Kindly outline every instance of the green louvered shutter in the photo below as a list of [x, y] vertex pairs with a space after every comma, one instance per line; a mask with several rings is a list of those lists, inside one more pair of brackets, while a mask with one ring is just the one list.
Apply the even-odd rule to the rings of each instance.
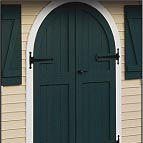
[[2, 5], [2, 55], [1, 59], [2, 63], [2, 85], [5, 86], [12, 85], [16, 85], [21, 84], [22, 78], [22, 67], [21, 48], [21, 9], [20, 5]]
[[136, 79], [141, 78], [142, 56], [142, 21], [142, 13], [141, 6], [139, 5], [135, 5], [133, 6], [125, 6], [125, 78], [128, 79]]

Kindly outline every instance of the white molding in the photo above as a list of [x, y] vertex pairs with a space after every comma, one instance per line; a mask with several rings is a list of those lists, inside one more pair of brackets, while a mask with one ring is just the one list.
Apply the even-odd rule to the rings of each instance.
[[[121, 55], [121, 49], [120, 38], [118, 30], [116, 25], [111, 15], [107, 10], [107, 9], [103, 7], [100, 3], [92, 0], [55, 0], [50, 3], [40, 12], [35, 21], [31, 29], [28, 39], [26, 57], [26, 143], [33, 143], [33, 68], [31, 69], [29, 69], [29, 52], [32, 52], [33, 55], [35, 39], [39, 28], [43, 21], [50, 12], [54, 9], [63, 4], [70, 2], [82, 2], [89, 5], [94, 8], [98, 10], [104, 17], [108, 23], [112, 31], [114, 37], [116, 50], [119, 49]], [[120, 58], [120, 65], [116, 64], [116, 107], [116, 134], [119, 135], [120, 135], [120, 141], [121, 139], [121, 57]]]

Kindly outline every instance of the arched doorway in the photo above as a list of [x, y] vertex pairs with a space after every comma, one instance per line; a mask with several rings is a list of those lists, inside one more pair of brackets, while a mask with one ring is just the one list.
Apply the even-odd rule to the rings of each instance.
[[[72, 142], [76, 140], [76, 142], [81, 142], [91, 140], [91, 142], [95, 142], [93, 138], [97, 138], [97, 141], [103, 142], [107, 140], [109, 142], [115, 140], [116, 132], [116, 82], [115, 60], [113, 59], [105, 61], [98, 61], [96, 56], [103, 56], [109, 54], [115, 54], [115, 45], [113, 36], [110, 28], [107, 22], [104, 18], [98, 11], [87, 5], [80, 3], [71, 3], [59, 7], [50, 13], [45, 19], [41, 25], [38, 31], [35, 42], [34, 51], [34, 57], [41, 59], [54, 59], [49, 61], [44, 61], [34, 64], [34, 71], [36, 79], [34, 77], [34, 93], [39, 93], [45, 91], [44, 96], [45, 92], [49, 96], [48, 90], [52, 93], [51, 95], [67, 91], [71, 91], [69, 95], [62, 93], [66, 95], [63, 100], [58, 96], [56, 100], [59, 98], [58, 101], [63, 101], [69, 99], [68, 102], [70, 105], [58, 103], [62, 109], [66, 109], [62, 112], [72, 111], [67, 113], [72, 119], [71, 123], [66, 121], [63, 123], [71, 124], [71, 129], [65, 129], [65, 132], [69, 134], [72, 140], [67, 142]], [[101, 113], [105, 112], [104, 109], [110, 110], [111, 115], [105, 115], [107, 117], [114, 119], [100, 124], [94, 122], [95, 120], [100, 121], [102, 115], [104, 120], [105, 118], [103, 114], [98, 117], [97, 116], [92, 118], [88, 111], [92, 111], [94, 109], [98, 109], [97, 105], [94, 101], [101, 101], [101, 103], [107, 100], [105, 107], [98, 108], [102, 110], [95, 111], [97, 112], [101, 111]], [[49, 139], [53, 142], [57, 139], [59, 140], [59, 138], [52, 134], [53, 135], [46, 136], [45, 141]], [[103, 128], [99, 127], [97, 135], [91, 134], [97, 129], [98, 125], [104, 126]], [[38, 87], [46, 87], [46, 85], [49, 85], [51, 89], [44, 89], [42, 90]], [[111, 130], [107, 133], [108, 126], [107, 123], [111, 122], [110, 127]], [[90, 117], [82, 123], [81, 122], [84, 116]], [[48, 72], [41, 74], [41, 71], [38, 71], [39, 69], [45, 71], [46, 68]], [[43, 75], [44, 80], [49, 79], [49, 81], [44, 81], [38, 82], [41, 80]], [[108, 71], [111, 77], [107, 76], [106, 78], [106, 71]], [[84, 127], [85, 123], [91, 123], [91, 125]], [[56, 129], [51, 123], [49, 128]], [[87, 132], [86, 129], [89, 130], [89, 129], [93, 130], [86, 135]], [[102, 101], [101, 93], [106, 99]], [[94, 96], [95, 91], [100, 95]], [[63, 133], [64, 139], [66, 143], [66, 137]], [[103, 134], [107, 134], [105, 138], [103, 138]], [[49, 65], [54, 68], [49, 69]], [[64, 117], [58, 122], [62, 122]], [[52, 84], [57, 90], [53, 89]], [[102, 135], [99, 133], [101, 128]], [[106, 138], [108, 133], [109, 140]], [[65, 83], [63, 82], [69, 80], [69, 82]], [[88, 106], [82, 106], [87, 104], [88, 100]], [[102, 137], [103, 141], [98, 139]], [[67, 106], [62, 108], [61, 105]], [[52, 115], [47, 117], [53, 118]], [[55, 87], [55, 85], [59, 85], [59, 87]], [[106, 92], [110, 92], [108, 94], [105, 95]], [[56, 45], [51, 47], [51, 44]], [[58, 134], [53, 130], [53, 134], [54, 133]], [[44, 136], [39, 138], [44, 139]], [[56, 79], [54, 80], [57, 76], [57, 84]], [[68, 55], [64, 55], [65, 52]], [[40, 64], [41, 68], [38, 68]], [[109, 88], [110, 85], [113, 88]], [[68, 96], [72, 94], [74, 96]], [[91, 96], [85, 96], [91, 94]], [[101, 97], [101, 99], [97, 100], [97, 99]], [[51, 101], [48, 98], [47, 101]], [[37, 110], [39, 110], [39, 104]], [[93, 119], [93, 125], [91, 120]], [[50, 21], [52, 21], [50, 26]], [[50, 29], [52, 31], [47, 31]], [[115, 95], [114, 97], [111, 93]], [[112, 100], [115, 102], [110, 102]], [[89, 107], [91, 105], [93, 108]], [[105, 108], [108, 106], [110, 108]], [[41, 108], [42, 112], [44, 110]], [[57, 114], [55, 112], [54, 116]], [[54, 126], [56, 124], [53, 122]], [[105, 130], [105, 125], [107, 127]], [[47, 39], [46, 37], [49, 35]], [[45, 69], [42, 67], [43, 65]], [[40, 74], [36, 73], [40, 72]], [[40, 75], [39, 77], [36, 75]], [[37, 84], [35, 84], [37, 80]], [[44, 98], [40, 98], [41, 100]], [[40, 117], [39, 115], [36, 117]], [[44, 122], [43, 128], [45, 124]], [[65, 124], [65, 128], [67, 127]], [[60, 129], [58, 132], [60, 133]], [[63, 135], [59, 135], [60, 137]]]
[[108, 142], [110, 143], [116, 141], [116, 88], [115, 59], [104, 60], [100, 59], [95, 59], [99, 56], [102, 56], [110, 54], [115, 54], [115, 47], [113, 35], [108, 24], [100, 13], [87, 5], [80, 3], [70, 3], [59, 7], [52, 11], [45, 19], [40, 27], [35, 41], [34, 58], [39, 59], [46, 59], [34, 63], [34, 137], [34, 143], [48, 143], [73, 143], [74, 141], [77, 143], [91, 143], [98, 142], [103, 143]]

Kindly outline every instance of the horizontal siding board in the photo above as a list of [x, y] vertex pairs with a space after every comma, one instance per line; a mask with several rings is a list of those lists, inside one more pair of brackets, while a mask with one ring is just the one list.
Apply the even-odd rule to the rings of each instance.
[[123, 23], [120, 23], [116, 24], [119, 32], [124, 32], [124, 24]]
[[22, 51], [22, 59], [26, 59], [26, 51]]
[[26, 42], [28, 39], [28, 34], [26, 33], [27, 34], [22, 34], [22, 42]]
[[6, 104], [15, 103], [20, 103], [18, 102], [23, 103], [21, 102], [26, 102], [26, 95], [24, 94], [20, 94], [22, 95], [6, 95], [2, 96], [2, 104]]
[[141, 87], [137, 88], [128, 88], [122, 89], [122, 94], [123, 96], [128, 95], [137, 95], [141, 94]]
[[22, 77], [22, 86], [26, 86], [26, 78], [24, 77]]
[[27, 24], [23, 25], [22, 26], [22, 34], [28, 34], [32, 26], [30, 23], [29, 25]]
[[3, 113], [2, 116], [2, 120], [1, 118], [2, 122], [16, 121], [21, 120], [22, 120], [26, 119], [25, 114], [27, 113], [23, 112], [15, 112], [13, 113]]
[[22, 61], [22, 68], [26, 68], [26, 60], [24, 58]]
[[20, 137], [18, 138], [4, 139], [3, 138], [2, 143], [25, 143], [26, 142], [26, 138], [24, 137]]
[[122, 121], [128, 120], [132, 120], [141, 119], [141, 110], [137, 111], [127, 112], [122, 113]]
[[127, 143], [141, 143], [141, 135], [137, 135], [133, 136], [134, 135], [130, 136], [124, 137], [122, 139], [122, 142]]
[[22, 70], [22, 76], [25, 77], [26, 77], [26, 68], [23, 67]]
[[122, 105], [129, 104], [130, 104], [133, 103], [131, 104], [137, 103], [141, 103], [141, 95], [134, 95], [132, 96], [126, 96], [122, 97]]
[[15, 130], [11, 130], [3, 131], [2, 134], [2, 139], [9, 139], [13, 138], [24, 137], [25, 135], [25, 129], [19, 129]]
[[122, 121], [122, 126], [123, 130], [125, 128], [137, 127], [141, 127], [141, 119], [135, 119], [133, 120], [128, 120]]
[[116, 6], [117, 7], [113, 6], [111, 7], [110, 5], [110, 8], [107, 8], [109, 12], [113, 14], [113, 15], [117, 14], [120, 15], [121, 14], [122, 16], [123, 12], [123, 6], [118, 5], [118, 7]]
[[8, 87], [2, 87], [2, 95], [10, 95], [13, 94], [11, 95], [16, 94], [25, 94], [26, 90], [26, 87], [24, 86], [10, 86]]
[[20, 129], [22, 128], [20, 127], [25, 127], [26, 124], [24, 123], [27, 121], [23, 120], [18, 120], [20, 121], [15, 121], [3, 122], [2, 125], [2, 131], [12, 130], [13, 128], [13, 130]]
[[119, 32], [120, 38], [120, 39], [124, 39], [124, 32]]
[[128, 104], [122, 105], [122, 113], [127, 112], [137, 111], [141, 111], [141, 104], [139, 103], [135, 103], [133, 104]]
[[130, 88], [135, 87], [139, 87], [140, 89], [141, 85], [141, 80], [126, 80], [122, 82], [122, 86], [123, 90], [125, 88], [132, 87]]
[[28, 16], [26, 15], [30, 16], [33, 16], [38, 15], [40, 10], [42, 9], [40, 8], [45, 6], [43, 5], [41, 6], [36, 7], [38, 8], [31, 8], [34, 6], [30, 7], [22, 7], [22, 16]]
[[121, 47], [124, 48], [125, 47], [125, 43], [124, 39], [120, 39]]
[[33, 24], [33, 23], [36, 18], [36, 16], [22, 16], [22, 24]]
[[22, 50], [26, 51], [27, 41], [23, 42], [22, 43]]
[[123, 137], [128, 136], [136, 135], [140, 135], [141, 133], [141, 127], [137, 127], [133, 128], [127, 128], [122, 130], [122, 133]]
[[119, 14], [120, 15], [112, 15], [115, 22], [116, 23], [120, 24], [124, 23], [124, 16]]
[[2, 113], [6, 113], [17, 112], [21, 112], [25, 111], [25, 102], [21, 102], [23, 103], [8, 104], [5, 104], [1, 106], [2, 108]]

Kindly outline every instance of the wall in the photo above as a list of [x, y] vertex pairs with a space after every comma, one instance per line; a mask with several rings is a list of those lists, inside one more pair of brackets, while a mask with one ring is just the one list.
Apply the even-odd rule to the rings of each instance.
[[[26, 119], [26, 115], [25, 117], [26, 111], [25, 107], [26, 101], [26, 49], [28, 34], [33, 23], [36, 17], [40, 11], [48, 2], [22, 2], [22, 47], [22, 85], [18, 86], [16, 86], [2, 87], [2, 143], [25, 143], [26, 135], [26, 129], [25, 131], [26, 125], [25, 127]], [[18, 3], [16, 2], [3, 2], [6, 3], [13, 3], [11, 4]], [[21, 2], [17, 2], [19, 3], [21, 3]]]
[[[31, 27], [36, 17], [42, 8], [48, 4], [48, 2], [17, 2], [22, 4], [22, 85], [18, 86], [2, 87], [2, 143], [25, 143], [26, 133], [25, 127], [26, 117], [25, 115], [26, 111], [25, 107], [26, 101], [26, 83], [25, 85], [26, 77], [26, 48], [28, 36]], [[138, 4], [138, 2], [101, 2], [109, 11], [112, 15], [118, 27], [121, 39], [122, 51], [122, 143], [141, 143], [141, 81], [139, 80], [125, 80], [124, 73], [124, 63], [125, 56], [124, 58], [125, 53], [124, 44], [124, 13], [123, 9], [125, 4]], [[18, 3], [16, 2], [3, 2], [6, 3]]]

